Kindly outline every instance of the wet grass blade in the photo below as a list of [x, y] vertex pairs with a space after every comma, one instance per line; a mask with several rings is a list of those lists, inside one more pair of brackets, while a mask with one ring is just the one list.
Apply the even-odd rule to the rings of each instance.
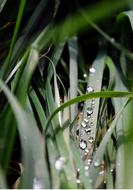
[[105, 92], [97, 92], [81, 95], [83, 96], [78, 96], [78, 97], [68, 101], [63, 104], [58, 108], [55, 110], [54, 111], [51, 115], [47, 120], [45, 128], [47, 131], [47, 129], [49, 125], [49, 124], [54, 117], [58, 112], [71, 105], [77, 103], [84, 101], [88, 99], [99, 98], [103, 98], [118, 97], [127, 97], [131, 98], [133, 97], [133, 93], [131, 92], [114, 91], [107, 91]]
[[[81, 122], [83, 122], [85, 121], [83, 120], [88, 118], [87, 111], [89, 109], [93, 110], [92, 111], [91, 116], [90, 114], [89, 122], [86, 127], [90, 127], [91, 123], [92, 124], [91, 128], [91, 132], [88, 134], [87, 134], [81, 124], [80, 127], [80, 131], [79, 133], [81, 137], [82, 135], [82, 141], [83, 139], [86, 143], [87, 141], [87, 147], [91, 146], [90, 145], [89, 141], [88, 143], [88, 138], [92, 138], [95, 139], [96, 137], [97, 127], [99, 112], [99, 105], [100, 99], [98, 98], [94, 100], [87, 99], [89, 100], [85, 101], [84, 107], [83, 110], [83, 117]], [[101, 50], [98, 55], [96, 59], [94, 61], [90, 69], [88, 82], [87, 87], [87, 93], [90, 93], [94, 91], [94, 92], [101, 91], [103, 76], [104, 69], [105, 65], [105, 56], [106, 56], [105, 52]], [[80, 149], [81, 154], [84, 158], [85, 150]], [[85, 163], [87, 161], [86, 159]]]

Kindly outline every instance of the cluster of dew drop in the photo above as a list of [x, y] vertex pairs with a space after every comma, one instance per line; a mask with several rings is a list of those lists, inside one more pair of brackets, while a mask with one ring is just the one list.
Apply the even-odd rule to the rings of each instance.
[[[93, 122], [93, 113], [95, 105], [95, 99], [92, 99], [90, 104], [86, 107], [83, 115], [82, 122], [80, 124], [80, 130], [79, 143], [79, 147], [82, 152], [83, 155], [82, 158], [86, 157], [88, 159], [85, 162], [85, 175], [88, 176], [89, 176], [89, 168], [92, 162], [92, 159], [90, 158], [88, 158], [89, 152], [90, 152], [88, 144], [91, 146], [93, 144], [94, 140], [94, 138], [91, 133], [92, 132]], [[94, 92], [94, 88], [91, 86], [87, 86], [86, 93], [90, 93]], [[94, 67], [89, 68], [90, 74], [94, 74], [96, 70]], [[87, 137], [88, 140], [84, 139], [84, 136], [86, 133]]]

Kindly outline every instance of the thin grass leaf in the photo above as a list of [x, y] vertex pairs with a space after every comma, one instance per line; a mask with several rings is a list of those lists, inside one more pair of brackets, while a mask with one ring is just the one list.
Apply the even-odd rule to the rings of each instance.
[[0, 188], [3, 189], [1, 188], [6, 189], [7, 189], [6, 181], [1, 168], [0, 169]]
[[[93, 148], [92, 144], [94, 143], [90, 143], [89, 144], [88, 138], [93, 138], [94, 141], [96, 137], [98, 119], [99, 109], [99, 105], [100, 99], [98, 98], [94, 100], [87, 100], [84, 105], [83, 112], [83, 117], [81, 122], [84, 123], [84, 120], [87, 119], [88, 119], [88, 115], [87, 111], [89, 108], [92, 112], [90, 115], [89, 121], [86, 126], [86, 129], [90, 127], [91, 125], [91, 131], [89, 134], [85, 132], [85, 131], [81, 124], [80, 127], [79, 131], [80, 136], [82, 136], [81, 140], [82, 140], [87, 143], [87, 147], [89, 148], [91, 144], [91, 149], [93, 149]], [[90, 93], [94, 91], [97, 92], [97, 91], [101, 91], [103, 76], [104, 69], [105, 65], [105, 56], [106, 56], [105, 52], [101, 50], [98, 55], [97, 57], [94, 61], [90, 69], [88, 82], [87, 87], [87, 93]], [[80, 148], [81, 156], [84, 157], [85, 155], [85, 150], [83, 150], [79, 147]], [[87, 158], [85, 161], [86, 164], [87, 160]], [[89, 156], [91, 156], [90, 154]]]
[[[78, 12], [73, 15], [62, 24], [56, 27], [56, 26], [49, 25], [49, 27], [47, 27], [47, 33], [45, 28], [44, 32], [43, 30], [41, 33], [34, 43], [39, 49], [39, 51], [43, 49], [47, 46], [50, 41], [52, 40], [53, 43], [55, 43], [63, 41], [69, 37], [70, 37], [76, 34], [75, 33], [83, 31], [84, 29], [88, 27], [88, 24], [81, 14], [81, 13]], [[110, 2], [98, 3], [93, 7], [89, 8], [87, 7], [84, 11], [90, 19], [90, 20], [97, 21], [98, 21], [108, 15], [114, 11], [119, 9], [123, 7], [129, 3], [127, 0], [121, 0], [121, 2], [114, 1]], [[106, 10], [105, 8], [106, 6]]]
[[20, 3], [19, 9], [17, 17], [16, 25], [14, 31], [14, 32], [11, 43], [8, 55], [4, 64], [3, 69], [1, 73], [2, 78], [3, 77], [6, 77], [7, 75], [8, 70], [9, 68], [12, 55], [14, 47], [17, 37], [17, 36], [19, 29], [22, 18], [22, 16], [23, 14], [26, 1], [27, 0], [21, 0]]
[[99, 174], [100, 170], [100, 168], [99, 167], [95, 167], [95, 163], [102, 160], [106, 150], [107, 144], [110, 138], [111, 138], [111, 134], [112, 134], [115, 128], [120, 116], [121, 116], [122, 112], [127, 104], [128, 100], [126, 100], [117, 113], [117, 116], [116, 114], [115, 118], [111, 124], [109, 129], [102, 140], [99, 147], [94, 156], [93, 161], [91, 165], [90, 172], [91, 179], [93, 180], [93, 185], [94, 185]]
[[47, 138], [47, 145], [49, 158], [50, 168], [51, 176], [51, 180], [52, 188], [59, 189], [61, 184], [60, 173], [55, 167], [56, 162], [59, 157], [59, 152], [58, 154], [57, 148], [55, 144], [50, 138]]
[[27, 61], [27, 58], [28, 52], [26, 52], [25, 57], [25, 59], [23, 61], [23, 66], [22, 64], [21, 68], [17, 74], [18, 75], [17, 78], [16, 83], [13, 85], [15, 86], [14, 89], [15, 93], [19, 99], [22, 104], [24, 104], [26, 99], [28, 86], [33, 73], [38, 63], [39, 59], [39, 54], [37, 49], [35, 48], [37, 47], [32, 46], [30, 52], [28, 59]]
[[[68, 41], [69, 57], [70, 57], [69, 66], [69, 73], [70, 89], [70, 99], [72, 99], [76, 97], [77, 95], [78, 79], [78, 65], [77, 61], [78, 52], [77, 37], [74, 37]], [[72, 122], [75, 118], [77, 114], [78, 110], [77, 104], [75, 104], [70, 107], [70, 116]]]
[[44, 128], [46, 121], [46, 116], [42, 106], [40, 102], [38, 97], [37, 96], [37, 95], [33, 89], [30, 93], [30, 96], [33, 103], [37, 112], [38, 116], [39, 117], [42, 129], [44, 130]]
[[84, 101], [88, 99], [99, 98], [103, 98], [118, 97], [129, 97], [129, 98], [133, 97], [133, 93], [131, 92], [115, 91], [108, 91], [104, 92], [97, 92], [81, 95], [83, 96], [78, 96], [78, 97], [68, 101], [63, 104], [53, 112], [49, 118], [47, 120], [45, 128], [47, 131], [47, 129], [49, 125], [49, 124], [54, 117], [58, 112], [71, 105], [75, 103], [78, 103]]
[[0, 0], [0, 13], [2, 11], [7, 1], [8, 0]]
[[45, 161], [43, 151], [43, 142], [40, 137], [40, 135], [36, 126], [34, 122], [30, 116], [23, 110], [15, 98], [10, 91], [4, 84], [0, 79], [0, 86], [4, 92], [11, 106], [13, 112], [15, 116], [18, 126], [19, 133], [23, 149], [24, 167], [24, 171], [22, 179], [22, 186], [20, 187], [27, 188], [32, 188], [33, 186], [33, 179], [36, 178], [39, 182], [42, 188], [49, 188], [49, 179], [46, 164], [45, 166]]
[[[61, 130], [59, 123], [57, 115], [56, 117], [51, 120], [51, 124], [53, 129], [55, 138], [59, 152], [60, 156], [65, 158], [67, 160], [65, 164], [64, 165], [64, 171], [67, 181], [68, 185], [69, 183], [69, 188], [76, 188], [76, 181], [74, 169], [73, 162], [72, 162], [70, 149], [68, 149], [63, 137], [63, 133], [62, 128]], [[49, 112], [52, 113], [55, 109], [56, 108], [52, 92], [50, 84], [50, 82], [48, 79], [46, 89], [46, 94], [45, 96], [47, 101]]]
[[89, 177], [85, 175], [86, 170], [85, 172], [85, 170], [83, 161], [77, 148], [77, 146], [76, 146], [74, 141], [72, 139], [71, 141], [71, 145], [73, 156], [77, 170], [79, 169], [79, 178], [81, 182], [81, 184], [83, 183], [84, 188], [87, 189], [92, 188], [91, 183], [88, 178]]

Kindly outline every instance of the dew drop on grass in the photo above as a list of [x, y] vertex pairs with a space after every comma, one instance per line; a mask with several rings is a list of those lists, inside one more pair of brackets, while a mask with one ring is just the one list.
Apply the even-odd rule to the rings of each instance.
[[100, 161], [98, 160], [94, 162], [94, 166], [97, 167], [101, 166], [100, 165]]
[[89, 143], [93, 143], [94, 140], [93, 137], [89, 137], [89, 141], [88, 139]]
[[85, 140], [81, 140], [80, 144], [80, 148], [84, 150], [87, 146], [87, 142]]
[[87, 74], [85, 72], [83, 75], [84, 78], [87, 78]]
[[87, 124], [89, 121], [89, 120], [85, 118], [84, 119], [84, 120]]
[[76, 181], [77, 184], [80, 184], [80, 180], [78, 178]]
[[113, 168], [112, 169], [111, 167], [110, 172], [113, 172]]
[[43, 187], [43, 186], [40, 180], [39, 180], [35, 177], [33, 180], [33, 189], [42, 189]]
[[95, 99], [91, 99], [93, 100], [91, 102], [93, 106], [95, 103]]
[[56, 160], [55, 164], [55, 168], [60, 171], [61, 170], [63, 169], [64, 164], [66, 160], [64, 157], [60, 157], [60, 158]]
[[88, 165], [90, 165], [92, 161], [91, 159], [88, 159]]
[[104, 170], [103, 170], [99, 172], [99, 175], [104, 175]]
[[90, 93], [94, 91], [93, 87], [89, 86], [87, 88], [87, 92]]
[[85, 128], [86, 133], [90, 133], [91, 132], [91, 128], [90, 127], [86, 129]]
[[85, 166], [85, 170], [88, 170], [89, 168], [89, 166]]
[[97, 70], [93, 67], [92, 67], [89, 69], [90, 73], [95, 73], [96, 71]]
[[89, 153], [89, 150], [87, 149], [84, 150], [86, 151], [84, 152]]
[[93, 109], [90, 107], [88, 107], [87, 110], [87, 116], [89, 116], [93, 113]]
[[87, 125], [85, 122], [82, 122], [81, 125], [84, 129]]

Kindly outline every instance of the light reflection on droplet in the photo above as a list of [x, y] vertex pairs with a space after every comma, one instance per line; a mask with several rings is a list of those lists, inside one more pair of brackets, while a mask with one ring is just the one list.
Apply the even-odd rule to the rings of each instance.
[[93, 109], [90, 107], [88, 107], [87, 110], [87, 116], [89, 116], [93, 113]]
[[113, 168], [112, 169], [111, 167], [110, 172], [113, 172]]
[[89, 141], [88, 139], [89, 143], [93, 143], [94, 140], [93, 137], [89, 137]]
[[98, 160], [94, 162], [94, 166], [97, 167], [101, 166], [100, 165], [100, 161]]
[[87, 74], [85, 72], [83, 75], [84, 78], [87, 78]]
[[96, 71], [97, 70], [93, 67], [92, 67], [89, 69], [90, 73], [95, 73]]
[[99, 175], [104, 175], [104, 170], [103, 170], [99, 172]]
[[89, 86], [87, 88], [87, 92], [90, 93], [94, 91], [93, 87]]
[[78, 178], [76, 181], [77, 184], [80, 184], [80, 180]]
[[85, 170], [88, 170], [89, 168], [89, 166], [85, 166]]
[[87, 125], [85, 122], [82, 122], [81, 125], [84, 129]]
[[87, 142], [83, 140], [81, 140], [80, 144], [80, 148], [84, 150], [87, 146]]
[[44, 188], [41, 182], [40, 183], [40, 179], [39, 181], [36, 177], [33, 179], [33, 189], [43, 189]]
[[56, 159], [55, 166], [55, 168], [60, 171], [61, 170], [63, 169], [64, 164], [66, 160], [64, 157], [60, 157], [57, 161]]

